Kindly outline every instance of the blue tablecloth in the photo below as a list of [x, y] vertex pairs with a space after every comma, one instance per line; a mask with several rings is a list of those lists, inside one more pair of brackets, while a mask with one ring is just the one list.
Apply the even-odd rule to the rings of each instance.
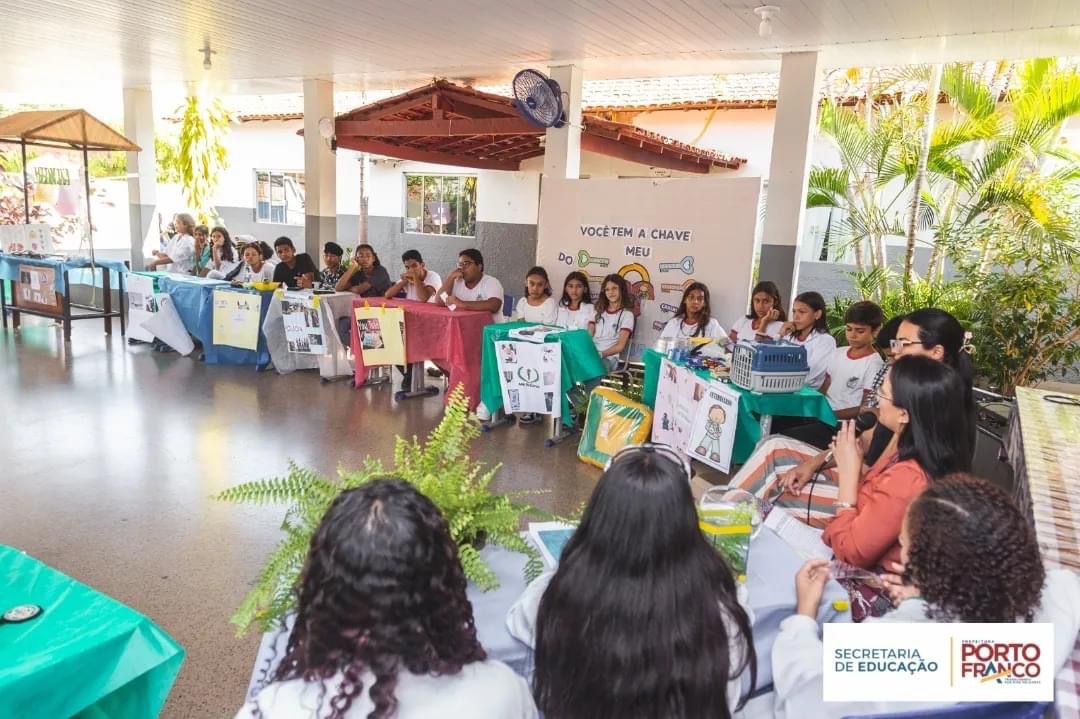
[[[63, 273], [65, 269], [72, 273], [70, 278], [73, 284], [90, 283], [89, 270], [84, 272], [79, 268], [90, 268], [90, 257], [74, 257], [66, 259], [54, 258], [38, 259], [4, 253], [0, 253], [0, 280], [18, 281], [18, 265], [29, 265], [54, 268], [55, 272], [55, 291], [62, 294], [66, 292]], [[123, 274], [129, 272], [123, 261], [101, 259], [95, 259], [94, 266]], [[94, 272], [93, 282], [99, 287], [103, 286], [98, 273]], [[118, 289], [120, 282], [110, 282], [112, 289]]]
[[[235, 288], [223, 281], [177, 275], [158, 278], [161, 291], [169, 295], [188, 332], [202, 344], [204, 361], [209, 364], [255, 365], [260, 368], [268, 366], [271, 360], [266, 340], [261, 328], [273, 296], [273, 292]], [[222, 290], [261, 295], [258, 349], [254, 351], [228, 346], [213, 344], [213, 294], [215, 290]]]

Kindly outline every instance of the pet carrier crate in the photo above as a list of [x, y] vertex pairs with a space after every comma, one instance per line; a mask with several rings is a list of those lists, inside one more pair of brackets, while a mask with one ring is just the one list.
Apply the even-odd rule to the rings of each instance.
[[731, 382], [744, 389], [762, 393], [781, 393], [798, 391], [803, 384], [809, 371], [806, 351], [804, 347], [786, 341], [770, 342], [751, 342], [743, 340], [737, 343], [733, 351], [730, 377]]

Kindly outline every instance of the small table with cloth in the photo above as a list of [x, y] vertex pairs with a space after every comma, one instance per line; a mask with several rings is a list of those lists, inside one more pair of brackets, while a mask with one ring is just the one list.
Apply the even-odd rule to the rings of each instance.
[[[804, 386], [797, 392], [768, 394], [752, 392], [741, 388], [734, 384], [728, 384], [730, 388], [740, 393], [739, 416], [731, 459], [732, 463], [742, 464], [749, 458], [755, 447], [767, 431], [768, 419], [775, 415], [815, 418], [825, 423], [835, 425], [838, 421], [825, 396], [815, 389]], [[659, 378], [660, 366], [665, 355], [648, 347], [641, 356], [645, 367], [644, 388], [642, 402], [650, 407], [655, 407], [656, 390]], [[711, 381], [712, 377], [706, 370], [696, 372], [701, 377]]]
[[145, 616], [11, 547], [0, 545], [0, 613], [17, 605], [37, 604], [44, 612], [24, 622], [0, 625], [0, 717], [102, 717], [139, 719], [158, 716], [184, 659], [184, 649]]
[[[424, 377], [423, 363], [429, 360], [448, 373], [450, 391], [462, 383], [471, 411], [480, 402], [481, 351], [484, 327], [492, 323], [492, 314], [483, 311], [455, 310], [433, 304], [401, 299], [378, 299], [354, 297], [352, 305], [354, 309], [367, 305], [373, 307], [400, 307], [404, 312], [406, 361], [411, 366], [414, 385]], [[354, 327], [351, 336], [351, 346], [355, 361], [355, 386], [361, 387], [367, 379], [368, 368], [364, 363], [359, 334]], [[399, 393], [398, 398], [412, 395]]]

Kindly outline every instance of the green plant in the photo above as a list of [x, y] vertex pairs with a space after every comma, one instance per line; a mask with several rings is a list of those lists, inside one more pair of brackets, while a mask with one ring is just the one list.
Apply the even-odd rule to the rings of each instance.
[[157, 172], [157, 184], [180, 184], [181, 180], [179, 166], [179, 150], [176, 143], [160, 136], [154, 136], [154, 147]]
[[313, 534], [336, 495], [381, 477], [394, 476], [410, 482], [445, 514], [466, 576], [484, 591], [498, 587], [497, 577], [481, 556], [477, 545], [485, 541], [527, 555], [526, 579], [536, 577], [543, 567], [538, 553], [519, 534], [522, 517], [552, 518], [536, 509], [518, 501], [539, 491], [524, 491], [501, 496], [488, 488], [501, 466], [487, 467], [471, 459], [467, 453], [470, 442], [479, 435], [479, 421], [471, 415], [461, 385], [451, 393], [443, 419], [422, 444], [416, 439], [396, 438], [393, 467], [385, 467], [379, 459], [366, 458], [358, 471], [339, 470], [337, 479], [329, 479], [291, 463], [288, 476], [240, 484], [216, 495], [216, 499], [236, 503], [289, 505], [281, 526], [285, 535], [267, 560], [254, 585], [230, 620], [242, 636], [256, 621], [264, 631], [269, 630], [295, 606], [295, 589]]
[[89, 158], [89, 171], [91, 177], [120, 177], [125, 175], [127, 171], [126, 153], [121, 151], [114, 151], [105, 153], [95, 153], [95, 155]]
[[187, 203], [201, 224], [215, 224], [216, 212], [211, 203], [211, 199], [221, 174], [228, 166], [224, 137], [228, 134], [231, 118], [218, 99], [207, 101], [195, 96], [188, 96], [183, 114], [178, 146], [177, 169]]

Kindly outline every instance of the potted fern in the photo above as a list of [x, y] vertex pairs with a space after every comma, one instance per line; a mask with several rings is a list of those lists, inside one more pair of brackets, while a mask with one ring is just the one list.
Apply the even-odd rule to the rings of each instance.
[[294, 589], [308, 551], [311, 537], [329, 506], [338, 494], [381, 477], [394, 476], [410, 482], [445, 514], [467, 578], [485, 592], [498, 587], [498, 579], [479, 552], [484, 542], [528, 555], [526, 578], [537, 576], [543, 566], [536, 550], [519, 535], [521, 517], [547, 518], [546, 514], [519, 500], [538, 491], [523, 491], [500, 496], [488, 488], [502, 464], [487, 467], [467, 456], [468, 446], [480, 433], [478, 420], [470, 414], [461, 385], [451, 393], [442, 421], [425, 440], [396, 438], [393, 465], [387, 468], [380, 460], [368, 457], [357, 471], [338, 470], [337, 479], [330, 479], [290, 462], [287, 476], [243, 483], [217, 494], [215, 499], [235, 503], [288, 505], [282, 524], [284, 536], [267, 560], [255, 583], [230, 620], [241, 637], [256, 622], [264, 632], [273, 629], [295, 605]]

